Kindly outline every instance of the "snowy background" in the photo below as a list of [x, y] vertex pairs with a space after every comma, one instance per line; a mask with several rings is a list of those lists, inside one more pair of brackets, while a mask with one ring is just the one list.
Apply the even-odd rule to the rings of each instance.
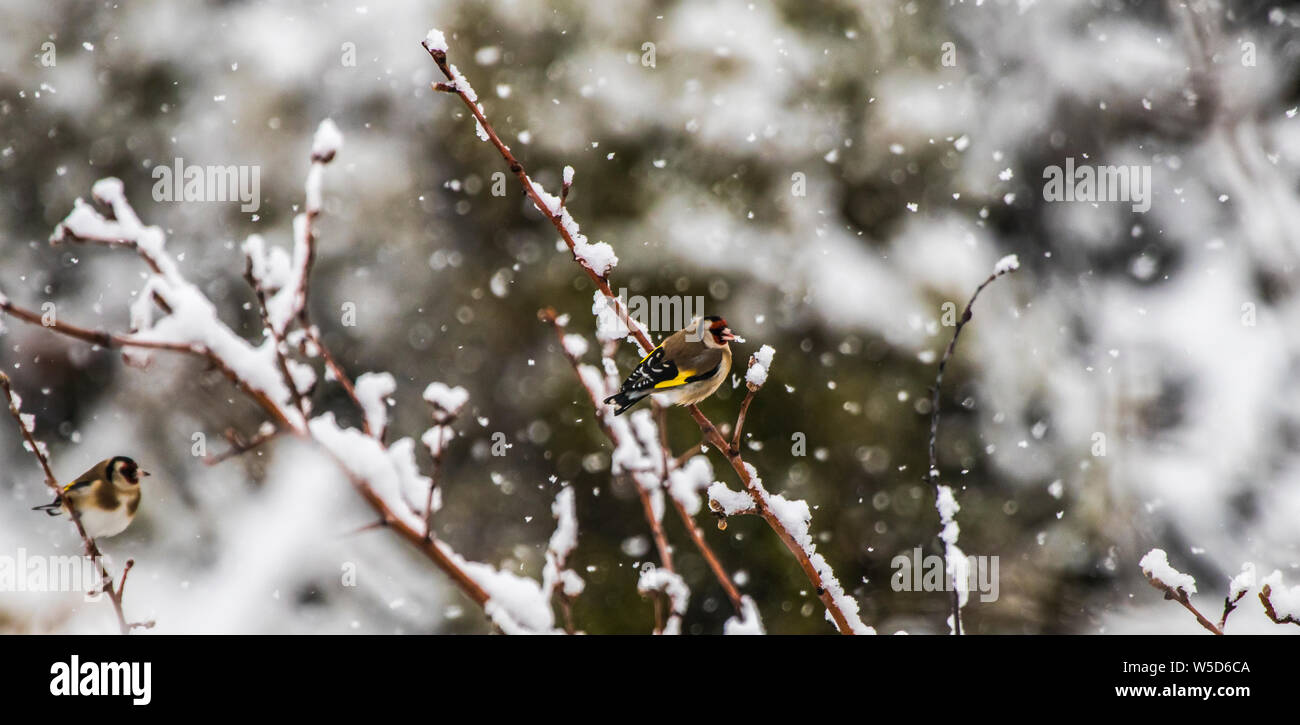
[[[621, 260], [610, 283], [638, 295], [698, 295], [746, 339], [737, 359], [769, 343], [778, 350], [769, 381], [750, 411], [746, 454], [772, 491], [809, 501], [817, 545], [877, 631], [946, 632], [947, 595], [891, 591], [889, 560], [916, 547], [939, 554], [933, 488], [925, 482], [929, 387], [952, 330], [939, 322], [946, 301], [960, 306], [1000, 257], [1017, 253], [1023, 268], [981, 295], [944, 385], [939, 462], [957, 494], [964, 551], [1000, 557], [1000, 599], [965, 609], [968, 632], [1199, 632], [1193, 618], [1146, 583], [1136, 562], [1154, 546], [1198, 580], [1204, 610], [1215, 614], [1243, 561], [1300, 581], [1300, 335], [1300, 198], [1300, 11], [1269, 2], [746, 2], [727, 0], [668, 2], [134, 2], [117, 4], [24, 0], [0, 8], [0, 291], [31, 309], [51, 300], [64, 321], [121, 331], [142, 278], [139, 260], [117, 250], [46, 245], [48, 234], [100, 177], [119, 176], [144, 221], [164, 227], [185, 271], [250, 340], [260, 329], [238, 249], [250, 232], [287, 246], [317, 123], [334, 118], [347, 142], [326, 176], [311, 310], [349, 372], [391, 371], [398, 381], [391, 429], [415, 437], [429, 425], [421, 390], [436, 379], [472, 393], [443, 467], [438, 535], [467, 557], [537, 578], [554, 524], [550, 506], [562, 484], [574, 487], [581, 535], [572, 562], [588, 583], [573, 612], [588, 633], [649, 632], [654, 608], [636, 592], [639, 567], [655, 555], [632, 484], [610, 476], [610, 448], [539, 307], [572, 314], [571, 331], [591, 335], [591, 285], [511, 180], [504, 199], [489, 192], [502, 160], [477, 138], [459, 100], [430, 90], [439, 73], [419, 44], [431, 25], [446, 32], [452, 60], [472, 79], [493, 122], [535, 179], [556, 190], [566, 163], [577, 171], [568, 207], [591, 239], [612, 243]], [[191, 455], [195, 432], [219, 452], [226, 427], [252, 433], [262, 418], [223, 378], [191, 360], [160, 355], [147, 373], [122, 364], [121, 356], [4, 319], [0, 355], [65, 480], [110, 454], [132, 455], [151, 473], [139, 519], [104, 547], [118, 561], [135, 558], [126, 609], [164, 632], [489, 632], [488, 620], [427, 561], [385, 531], [349, 533], [375, 519], [334, 466], [306, 444], [285, 440], [211, 468]], [[701, 513], [705, 533], [773, 633], [830, 633], [820, 602], [771, 530], [750, 516], [720, 531]], [[49, 497], [9, 418], [0, 421], [0, 554], [76, 552], [72, 528], [28, 510]], [[261, 208], [251, 215], [234, 203], [153, 203], [150, 168], [175, 161], [260, 166]], [[1075, 162], [1151, 166], [1152, 206], [1043, 202], [1043, 167]], [[0, 594], [0, 632], [111, 632], [112, 610], [70, 594]], [[691, 595], [685, 632], [719, 633], [731, 609], [677, 521], [665, 524]], [[701, 407], [717, 422], [733, 418], [744, 389], [728, 385]], [[698, 443], [698, 430], [684, 410], [670, 412], [674, 451]], [[1282, 632], [1247, 601], [1228, 630]], [[324, 385], [316, 405], [358, 423], [336, 386]], [[495, 432], [512, 445], [503, 457], [491, 455]], [[339, 324], [345, 303], [356, 305], [357, 325]], [[794, 435], [806, 436], [808, 456], [791, 455]], [[56, 47], [56, 65], [41, 64], [44, 42]], [[716, 454], [715, 477], [736, 484]]]

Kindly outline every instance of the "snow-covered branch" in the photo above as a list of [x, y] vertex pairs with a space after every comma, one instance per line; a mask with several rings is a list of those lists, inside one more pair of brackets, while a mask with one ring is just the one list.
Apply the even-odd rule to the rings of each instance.
[[565, 617], [565, 630], [572, 635], [576, 630], [572, 617], [572, 602], [585, 590], [585, 583], [581, 576], [569, 566], [569, 557], [578, 544], [578, 525], [574, 491], [570, 486], [560, 489], [552, 506], [552, 512], [557, 522], [556, 529], [548, 543], [542, 577], [542, 591], [549, 600], [559, 594]]
[[[415, 458], [416, 441], [408, 437], [386, 444], [389, 398], [396, 386], [389, 373], [366, 373], [354, 385], [326, 347], [307, 313], [315, 242], [312, 225], [320, 210], [323, 167], [336, 157], [343, 139], [332, 121], [321, 123], [313, 144], [304, 211], [293, 219], [293, 252], [270, 248], [255, 234], [242, 244], [246, 278], [256, 294], [265, 337], [256, 345], [242, 338], [220, 319], [214, 303], [183, 275], [176, 260], [168, 253], [162, 229], [142, 224], [116, 178], [96, 182], [92, 195], [103, 211], [80, 199], [51, 237], [51, 243], [75, 242], [133, 250], [150, 270], [130, 313], [131, 333], [111, 333], [48, 320], [0, 295], [0, 310], [15, 318], [99, 346], [121, 348], [128, 363], [145, 367], [153, 350], [178, 352], [205, 359], [270, 417], [251, 441], [230, 433], [233, 453], [243, 452], [283, 432], [313, 441], [344, 471], [366, 503], [379, 514], [382, 526], [395, 532], [437, 565], [505, 632], [554, 632], [550, 602], [536, 581], [464, 559], [433, 535], [431, 518], [439, 503], [433, 478], [421, 474]], [[341, 384], [363, 416], [363, 431], [341, 426], [332, 412], [313, 413], [311, 397], [319, 377], [312, 360], [322, 358], [329, 378]], [[433, 383], [424, 395], [433, 406], [434, 427], [422, 438], [438, 462], [452, 435], [448, 427], [468, 398], [463, 389]], [[29, 446], [41, 461], [50, 486], [59, 491], [40, 445], [31, 438], [30, 426], [14, 395], [9, 401]], [[130, 630], [120, 607], [121, 584], [114, 591], [107, 570], [102, 571], [124, 632]], [[88, 553], [97, 553], [91, 540], [85, 539]]]
[[1200, 625], [1215, 634], [1222, 635], [1229, 616], [1250, 590], [1259, 587], [1258, 595], [1266, 616], [1274, 623], [1300, 625], [1300, 586], [1288, 587], [1284, 584], [1281, 570], [1275, 570], [1266, 577], [1258, 578], [1255, 565], [1250, 562], [1243, 564], [1241, 572], [1230, 579], [1228, 595], [1224, 599], [1224, 610], [1219, 622], [1215, 624], [1191, 603], [1190, 596], [1197, 593], [1196, 581], [1191, 575], [1180, 572], [1171, 565], [1164, 550], [1157, 548], [1149, 551], [1138, 563], [1151, 585], [1165, 593], [1165, 598], [1176, 601], [1194, 615]]

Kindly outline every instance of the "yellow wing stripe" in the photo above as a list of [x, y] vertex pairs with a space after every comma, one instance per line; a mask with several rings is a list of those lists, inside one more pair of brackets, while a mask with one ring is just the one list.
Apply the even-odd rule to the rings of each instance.
[[657, 383], [653, 388], [659, 389], [675, 387], [686, 384], [689, 378], [695, 375], [697, 371], [688, 369], [680, 371], [678, 375], [674, 378]]

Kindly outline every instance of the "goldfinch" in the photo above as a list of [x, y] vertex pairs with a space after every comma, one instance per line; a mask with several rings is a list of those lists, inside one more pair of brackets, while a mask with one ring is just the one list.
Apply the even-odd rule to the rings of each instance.
[[135, 461], [125, 456], [117, 456], [100, 462], [63, 488], [62, 493], [52, 503], [32, 508], [53, 516], [67, 514], [69, 505], [76, 510], [87, 534], [92, 538], [111, 537], [125, 530], [135, 516], [141, 499], [140, 478], [149, 474], [141, 470]]
[[621, 386], [620, 391], [603, 402], [616, 404], [615, 416], [621, 414], [647, 396], [659, 394], [664, 402], [684, 406], [698, 403], [713, 394], [727, 377], [732, 364], [731, 341], [743, 341], [732, 332], [723, 318], [716, 316], [697, 317], [686, 327], [673, 334], [641, 360]]

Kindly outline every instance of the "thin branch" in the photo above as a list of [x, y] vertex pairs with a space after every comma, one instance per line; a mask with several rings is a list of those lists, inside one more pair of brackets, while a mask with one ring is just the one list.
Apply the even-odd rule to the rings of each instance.
[[509, 148], [500, 138], [477, 103], [466, 92], [449, 66], [445, 51], [429, 46], [427, 39], [423, 45], [443, 74], [452, 83], [439, 83], [434, 85], [435, 90], [455, 94], [462, 100], [488, 139], [501, 155], [510, 171], [517, 177], [525, 192], [538, 210], [545, 214], [573, 254], [576, 261], [609, 302], [620, 320], [637, 340], [643, 351], [648, 353], [654, 346], [639, 324], [631, 316], [611, 288], [606, 278], [593, 269], [589, 263], [577, 254], [577, 243], [568, 227], [564, 222], [567, 212], [560, 206], [553, 210], [543, 198], [522, 165], [513, 155]]
[[267, 305], [267, 294], [261, 282], [254, 274], [254, 261], [249, 255], [246, 259], [245, 279], [254, 291], [257, 300], [260, 319], [268, 335], [272, 338], [276, 361], [282, 376], [291, 393], [294, 403], [305, 420], [309, 417], [309, 410], [303, 396], [294, 379], [285, 352], [285, 331], [277, 329], [271, 320]]
[[[977, 287], [967, 303], [960, 318], [957, 322], [952, 336], [939, 363], [935, 381], [931, 391], [931, 419], [928, 443], [928, 457], [929, 461], [928, 480], [935, 488], [937, 509], [943, 496], [937, 457], [937, 441], [941, 410], [940, 403], [941, 386], [947, 365], [954, 353], [958, 339], [965, 326], [972, 318], [972, 308], [980, 293], [995, 280], [1018, 269], [1019, 263], [1014, 257], [1008, 257], [998, 264], [994, 272]], [[951, 611], [953, 634], [960, 635], [962, 631], [960, 594], [956, 582], [952, 582], [953, 597]], [[955, 546], [955, 541], [945, 541], [945, 559], [949, 558], [949, 554]], [[945, 531], [951, 521], [940, 521]], [[951, 577], [951, 561], [947, 576]], [[940, 510], [941, 520], [946, 514]]]
[[748, 410], [756, 393], [758, 388], [751, 384], [747, 384], [747, 392], [739, 410], [730, 449], [739, 453], [740, 449], [739, 446], [742, 439], [742, 432]]
[[264, 424], [252, 438], [246, 439], [232, 428], [228, 428], [223, 435], [231, 447], [226, 451], [218, 454], [209, 454], [202, 459], [205, 465], [214, 466], [250, 451], [256, 448], [281, 434], [281, 430], [268, 422]]
[[704, 557], [710, 569], [722, 587], [737, 614], [742, 614], [742, 597], [738, 590], [715, 553], [705, 540], [702, 529], [697, 525], [683, 504], [676, 497], [668, 496], [696, 547]]
[[[358, 411], [364, 411], [356, 392], [354, 384], [349, 376], [338, 362], [321, 338], [318, 328], [311, 323], [305, 308], [300, 317], [302, 329], [305, 331], [306, 337], [320, 354], [332, 377], [339, 382]], [[370, 430], [369, 422], [363, 413], [362, 418], [363, 431], [372, 436], [374, 432]]]
[[942, 382], [948, 362], [953, 356], [958, 339], [965, 326], [973, 317], [972, 307], [979, 295], [988, 285], [1001, 276], [1015, 271], [1015, 268], [997, 270], [979, 285], [965, 306], [962, 316], [957, 322], [952, 336], [939, 363], [936, 379], [931, 391], [931, 423], [928, 444], [929, 466], [929, 477], [932, 482], [940, 478], [937, 460], [937, 436], [940, 417], [940, 395]]
[[[353, 381], [322, 340], [319, 329], [312, 323], [308, 302], [310, 290], [310, 279], [316, 258], [316, 242], [315, 223], [321, 211], [316, 204], [319, 193], [318, 183], [323, 170], [335, 157], [335, 151], [327, 144], [320, 148], [314, 148], [320, 144], [315, 143], [311, 157], [312, 166], [307, 187], [307, 203], [302, 216], [302, 233], [305, 250], [303, 266], [295, 299], [295, 313], [302, 331], [323, 359], [332, 376], [343, 388], [357, 410], [362, 412], [363, 430], [369, 435], [375, 435], [380, 432], [370, 430], [369, 422], [364, 414], [364, 409], [357, 395]], [[327, 131], [338, 132], [331, 123], [327, 130], [323, 124], [317, 135]]]
[[35, 325], [41, 326], [66, 336], [106, 348], [135, 348], [179, 352], [199, 355], [204, 354], [198, 346], [189, 344], [139, 339], [133, 336], [113, 333], [81, 327], [56, 320], [45, 320], [41, 314], [17, 305], [0, 294], [0, 310], [14, 318]]
[[655, 410], [661, 437], [661, 447], [664, 475], [663, 484], [688, 534], [705, 559], [712, 572], [721, 585], [737, 615], [741, 615], [743, 606], [741, 595], [720, 561], [705, 539], [702, 531], [687, 510], [685, 504], [669, 490], [671, 472], [681, 467], [683, 462], [670, 467], [668, 457], [670, 449], [667, 434], [666, 407], [655, 402]]
[[1176, 601], [1194, 615], [1199, 624], [1214, 634], [1223, 636], [1223, 630], [1206, 617], [1197, 609], [1190, 602], [1187, 592], [1180, 588], [1176, 589], [1153, 576], [1147, 575], [1148, 581], [1156, 588], [1164, 592], [1166, 599]]
[[1244, 589], [1234, 598], [1224, 597], [1224, 608], [1218, 627], [1221, 631], [1225, 629], [1227, 620], [1229, 616], [1237, 607], [1237, 605], [1248, 591]]

